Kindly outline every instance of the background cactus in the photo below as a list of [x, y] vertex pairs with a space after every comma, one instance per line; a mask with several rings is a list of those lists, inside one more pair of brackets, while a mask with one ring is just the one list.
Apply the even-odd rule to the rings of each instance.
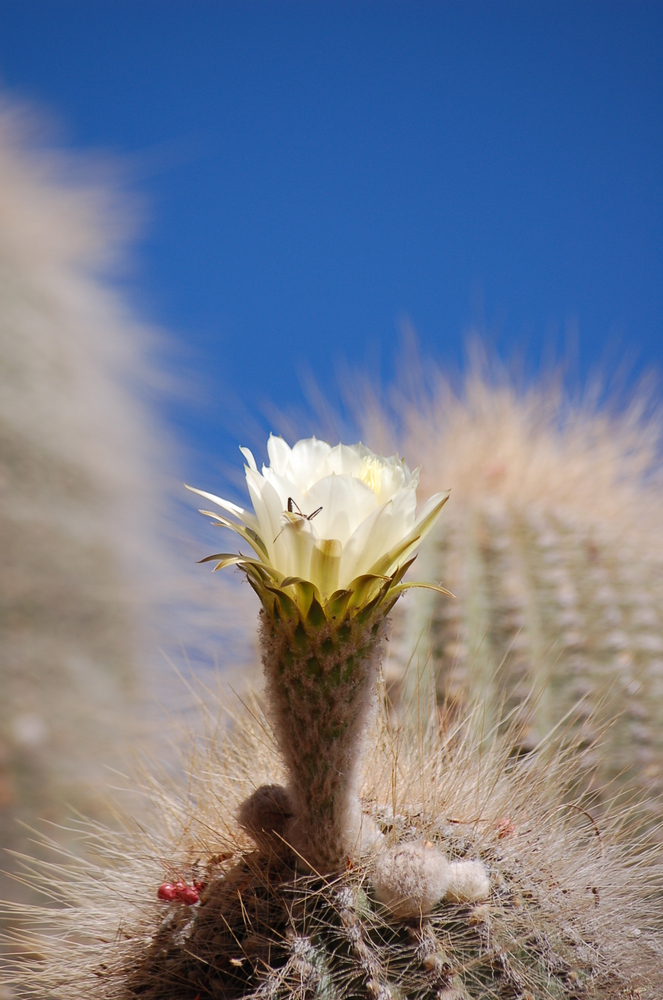
[[[100, 808], [93, 788], [102, 778], [103, 762], [114, 761], [121, 732], [135, 732], [133, 708], [143, 696], [139, 618], [134, 609], [144, 596], [128, 555], [151, 545], [143, 528], [147, 515], [144, 481], [146, 456], [159, 437], [149, 426], [145, 409], [127, 383], [145, 370], [144, 349], [147, 332], [132, 320], [104, 277], [121, 233], [103, 187], [73, 179], [73, 164], [40, 147], [33, 119], [14, 107], [3, 106], [0, 117], [0, 486], [3, 495], [0, 528], [3, 568], [0, 583], [0, 841], [3, 848], [25, 848], [26, 835], [17, 818], [34, 825], [39, 817], [61, 822], [72, 807]], [[1, 892], [14, 896], [20, 888], [7, 879]], [[4, 853], [0, 868], [12, 867], [11, 859]]]
[[[159, 337], [136, 318], [118, 289], [114, 269], [122, 250], [132, 212], [105, 172], [46, 147], [38, 118], [13, 104], [0, 103], [0, 545], [3, 554], [0, 593], [0, 871], [15, 869], [7, 850], [33, 851], [32, 836], [17, 820], [33, 826], [43, 819], [63, 824], [74, 808], [105, 815], [102, 789], [109, 776], [108, 766], [124, 764], [123, 736], [159, 740], [152, 703], [157, 681], [159, 702], [182, 701], [181, 683], [168, 685], [169, 668], [155, 645], [184, 644], [191, 655], [214, 663], [210, 648], [221, 627], [225, 649], [241, 663], [241, 642], [220, 615], [194, 564], [196, 550], [191, 539], [184, 557], [174, 544], [168, 476], [156, 463], [166, 466], [171, 447], [150, 406], [161, 377], [149, 359]], [[219, 581], [225, 604], [246, 639], [245, 618], [229, 581]], [[0, 874], [0, 897], [20, 898], [27, 887]]]
[[[422, 465], [422, 487], [427, 490], [453, 487], [446, 514], [420, 549], [416, 575], [443, 582], [457, 597], [452, 601], [431, 600], [425, 593], [412, 594], [399, 608], [388, 671], [392, 698], [423, 700], [426, 715], [431, 679], [436, 686], [438, 705], [459, 711], [480, 692], [490, 721], [507, 716], [533, 692], [534, 696], [522, 713], [522, 743], [529, 748], [568, 714], [580, 739], [594, 741], [601, 716], [618, 715], [585, 762], [594, 787], [613, 780], [646, 793], [651, 815], [660, 816], [663, 784], [663, 555], [660, 418], [652, 412], [643, 388], [633, 403], [612, 414], [597, 405], [572, 403], [558, 386], [518, 391], [507, 378], [477, 366], [459, 393], [439, 373], [409, 396], [397, 397], [395, 409], [400, 431], [399, 446]], [[365, 435], [381, 447], [394, 447], [391, 421], [376, 406], [370, 407]]]

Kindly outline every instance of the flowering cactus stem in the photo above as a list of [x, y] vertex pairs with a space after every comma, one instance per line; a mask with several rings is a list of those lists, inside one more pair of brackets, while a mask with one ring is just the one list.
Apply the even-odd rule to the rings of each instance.
[[[281, 439], [271, 436], [267, 445], [271, 463], [259, 473], [252, 453], [244, 448], [247, 484], [254, 508], [253, 513], [215, 495], [193, 490], [223, 509], [223, 515], [203, 511], [223, 527], [232, 529], [252, 547], [257, 558], [218, 552], [202, 561], [216, 561], [215, 569], [237, 564], [261, 600], [261, 649], [273, 730], [287, 770], [291, 820], [284, 828], [284, 839], [314, 871], [323, 874], [339, 872], [380, 838], [376, 826], [362, 812], [358, 791], [363, 743], [377, 700], [378, 678], [389, 612], [405, 588], [421, 585], [448, 595], [439, 585], [402, 583], [420, 541], [433, 525], [449, 494], [435, 494], [416, 517], [417, 472], [410, 473], [402, 459], [378, 457], [362, 445], [332, 447], [314, 438], [298, 442], [292, 449]], [[257, 800], [243, 806], [244, 827], [259, 844], [271, 838], [254, 814]]]

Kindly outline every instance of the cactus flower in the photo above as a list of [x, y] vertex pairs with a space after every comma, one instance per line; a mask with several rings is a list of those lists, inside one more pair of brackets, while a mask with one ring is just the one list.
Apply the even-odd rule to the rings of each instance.
[[253, 512], [205, 491], [193, 490], [225, 511], [224, 515], [203, 510], [218, 524], [236, 531], [252, 548], [257, 559], [220, 552], [202, 561], [216, 561], [215, 570], [235, 564], [243, 568], [265, 604], [265, 585], [288, 591], [298, 604], [306, 602], [312, 586], [316, 597], [323, 605], [360, 590], [359, 602], [370, 601], [385, 580], [393, 580], [390, 597], [396, 598], [406, 584], [394, 593], [415, 549], [434, 523], [448, 497], [448, 492], [433, 495], [416, 516], [417, 470], [410, 472], [403, 459], [378, 456], [361, 444], [332, 446], [315, 438], [299, 440], [292, 448], [280, 437], [270, 436], [267, 446], [270, 464], [259, 471], [249, 448], [241, 448], [246, 461], [245, 471]]

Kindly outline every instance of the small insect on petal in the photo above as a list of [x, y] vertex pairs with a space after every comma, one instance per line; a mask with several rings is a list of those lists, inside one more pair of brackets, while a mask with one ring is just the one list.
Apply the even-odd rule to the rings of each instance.
[[177, 898], [177, 889], [173, 884], [165, 883], [159, 887], [157, 894], [159, 899], [170, 902]]

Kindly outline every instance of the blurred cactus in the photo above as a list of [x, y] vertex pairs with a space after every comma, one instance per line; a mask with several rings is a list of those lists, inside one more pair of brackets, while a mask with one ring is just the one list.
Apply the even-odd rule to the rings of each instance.
[[[26, 836], [16, 819], [33, 824], [41, 817], [61, 822], [73, 806], [92, 808], [104, 763], [114, 760], [123, 733], [131, 732], [142, 684], [136, 667], [140, 644], [141, 596], [136, 569], [149, 542], [146, 479], [147, 458], [159, 440], [132, 384], [145, 376], [147, 331], [132, 320], [107, 277], [121, 231], [104, 190], [73, 179], [73, 164], [36, 146], [33, 118], [5, 105], [0, 114], [0, 488], [2, 495], [0, 545], [3, 555], [0, 595], [0, 836], [2, 847], [21, 848]], [[17, 886], [3, 882], [3, 893], [16, 894]], [[11, 867], [11, 859], [4, 854], [0, 867]]]
[[[663, 490], [660, 456], [661, 424], [658, 416], [647, 418], [647, 396], [612, 416], [595, 406], [571, 404], [560, 390], [537, 387], [520, 393], [505, 381], [474, 371], [461, 394], [455, 394], [441, 375], [427, 391], [418, 386], [415, 404], [402, 397], [396, 405], [402, 425], [402, 447], [422, 464], [422, 484], [428, 491], [452, 486], [447, 515], [422, 547], [416, 573], [441, 582], [457, 596], [454, 601], [437, 601], [419, 593], [402, 606], [396, 628], [403, 645], [395, 644], [389, 669], [392, 696], [429, 713], [431, 683], [435, 683], [439, 710], [460, 712], [479, 692], [486, 700], [487, 725], [522, 709], [521, 741], [526, 750], [569, 715], [565, 726], [587, 742], [594, 741], [600, 716], [618, 715], [586, 762], [594, 786], [614, 780], [647, 793], [650, 812], [660, 816], [663, 785]], [[366, 436], [382, 444], [385, 420], [372, 420]]]

